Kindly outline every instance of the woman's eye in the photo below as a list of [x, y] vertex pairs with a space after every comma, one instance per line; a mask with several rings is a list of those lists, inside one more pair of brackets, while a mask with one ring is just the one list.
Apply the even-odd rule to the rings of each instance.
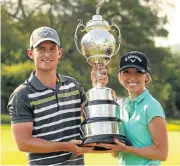
[[128, 71], [126, 70], [124, 70], [123, 73], [128, 73]]
[[135, 72], [142, 74], [142, 72], [138, 70]]

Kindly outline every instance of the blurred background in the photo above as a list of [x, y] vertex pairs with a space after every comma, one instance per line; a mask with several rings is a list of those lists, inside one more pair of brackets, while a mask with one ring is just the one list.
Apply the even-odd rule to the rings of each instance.
[[[41, 26], [50, 26], [58, 31], [63, 49], [63, 56], [60, 60], [58, 67], [58, 72], [62, 74], [74, 77], [83, 85], [86, 91], [91, 88], [90, 74], [91, 68], [84, 57], [78, 53], [74, 43], [74, 33], [78, 23], [76, 19], [83, 19], [85, 24], [92, 19], [92, 15], [96, 15], [96, 10], [95, 6], [98, 4], [99, 0], [33, 0], [29, 1], [25, 0], [1, 0], [1, 91], [1, 122], [2, 164], [26, 164], [25, 154], [17, 151], [10, 128], [10, 119], [6, 108], [9, 96], [18, 85], [24, 82], [29, 76], [33, 68], [33, 62], [27, 57], [27, 50], [29, 46], [29, 40], [31, 32], [35, 29]], [[167, 118], [169, 134], [169, 138], [172, 142], [170, 148], [171, 154], [167, 162], [163, 164], [180, 164], [178, 157], [180, 154], [177, 149], [177, 145], [173, 142], [180, 139], [180, 49], [180, 25], [178, 20], [180, 15], [180, 0], [106, 0], [101, 8], [100, 13], [106, 21], [110, 21], [112, 17], [120, 29], [122, 34], [122, 41], [120, 50], [113, 58], [108, 66], [109, 82], [107, 86], [113, 88], [120, 98], [127, 96], [127, 92], [120, 85], [117, 78], [117, 74], [120, 56], [125, 53], [134, 50], [142, 51], [147, 55], [151, 63], [153, 81], [148, 88], [152, 94], [162, 105], [165, 111]], [[87, 163], [92, 164], [96, 164], [93, 159], [91, 155], [86, 157]], [[109, 164], [112, 165], [117, 161], [108, 155], [111, 161], [103, 163], [99, 163], [105, 165]], [[79, 42], [85, 33], [78, 31]], [[117, 32], [111, 32], [116, 36]], [[11, 154], [14, 157], [10, 159]]]

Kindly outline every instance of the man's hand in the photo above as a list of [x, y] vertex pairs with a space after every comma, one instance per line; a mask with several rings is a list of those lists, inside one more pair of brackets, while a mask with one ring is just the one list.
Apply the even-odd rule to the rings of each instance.
[[[98, 82], [99, 81], [99, 83], [103, 86], [101, 87], [105, 87], [108, 82], [108, 79], [107, 70], [106, 66], [102, 65], [94, 65], [91, 72], [91, 78], [93, 87], [96, 87]], [[99, 76], [99, 80], [98, 79]]]
[[77, 155], [82, 155], [82, 154], [91, 152], [93, 149], [93, 147], [81, 147], [77, 145], [81, 145], [82, 143], [82, 141], [80, 140], [72, 140], [70, 141], [69, 141], [71, 148], [71, 152], [76, 154]]
[[117, 158], [118, 156], [118, 151], [112, 151], [111, 154], [114, 158]]

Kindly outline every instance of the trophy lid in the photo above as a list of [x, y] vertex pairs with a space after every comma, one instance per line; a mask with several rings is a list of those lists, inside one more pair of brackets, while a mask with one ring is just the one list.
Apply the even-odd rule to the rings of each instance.
[[86, 25], [86, 31], [88, 32], [94, 29], [102, 29], [106, 31], [109, 31], [111, 27], [110, 27], [109, 23], [105, 20], [104, 21], [101, 15], [93, 15], [92, 18], [93, 19], [89, 21]]
[[[111, 60], [111, 57], [115, 55], [118, 51], [120, 47], [121, 35], [120, 31], [118, 27], [114, 22], [112, 18], [111, 22], [111, 26], [106, 20], [105, 21], [99, 13], [99, 11], [101, 7], [105, 0], [101, 0], [97, 6], [96, 4], [96, 14], [92, 16], [92, 20], [88, 21], [85, 27], [82, 20], [78, 20], [80, 21], [77, 27], [74, 35], [74, 39], [76, 46], [76, 47], [81, 54], [87, 58], [87, 61], [90, 65], [99, 64], [107, 65]], [[77, 35], [77, 31], [81, 26], [83, 32], [86, 31], [87, 33], [82, 37], [81, 42], [81, 52], [80, 50], [77, 43], [78, 39], [76, 33]], [[114, 37], [111, 33], [108, 32], [111, 30], [115, 30], [111, 28], [113, 27], [115, 28], [119, 31], [118, 40], [119, 45], [115, 52], [116, 42], [116, 41]]]

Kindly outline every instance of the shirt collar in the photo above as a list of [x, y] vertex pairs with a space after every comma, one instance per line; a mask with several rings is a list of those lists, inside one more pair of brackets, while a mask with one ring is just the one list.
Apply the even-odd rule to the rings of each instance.
[[[43, 90], [47, 90], [48, 88], [48, 87], [41, 83], [38, 79], [35, 74], [35, 72], [34, 70], [31, 74], [31, 75], [28, 80], [28, 81], [35, 89], [40, 91]], [[62, 75], [58, 74], [57, 75], [57, 76], [61, 83], [64, 83], [66, 81], [66, 77]]]
[[57, 74], [57, 76], [61, 83], [63, 83], [68, 79], [63, 75]]
[[140, 95], [136, 97], [134, 101], [138, 102], [139, 104], [149, 93], [149, 92], [146, 88]]

